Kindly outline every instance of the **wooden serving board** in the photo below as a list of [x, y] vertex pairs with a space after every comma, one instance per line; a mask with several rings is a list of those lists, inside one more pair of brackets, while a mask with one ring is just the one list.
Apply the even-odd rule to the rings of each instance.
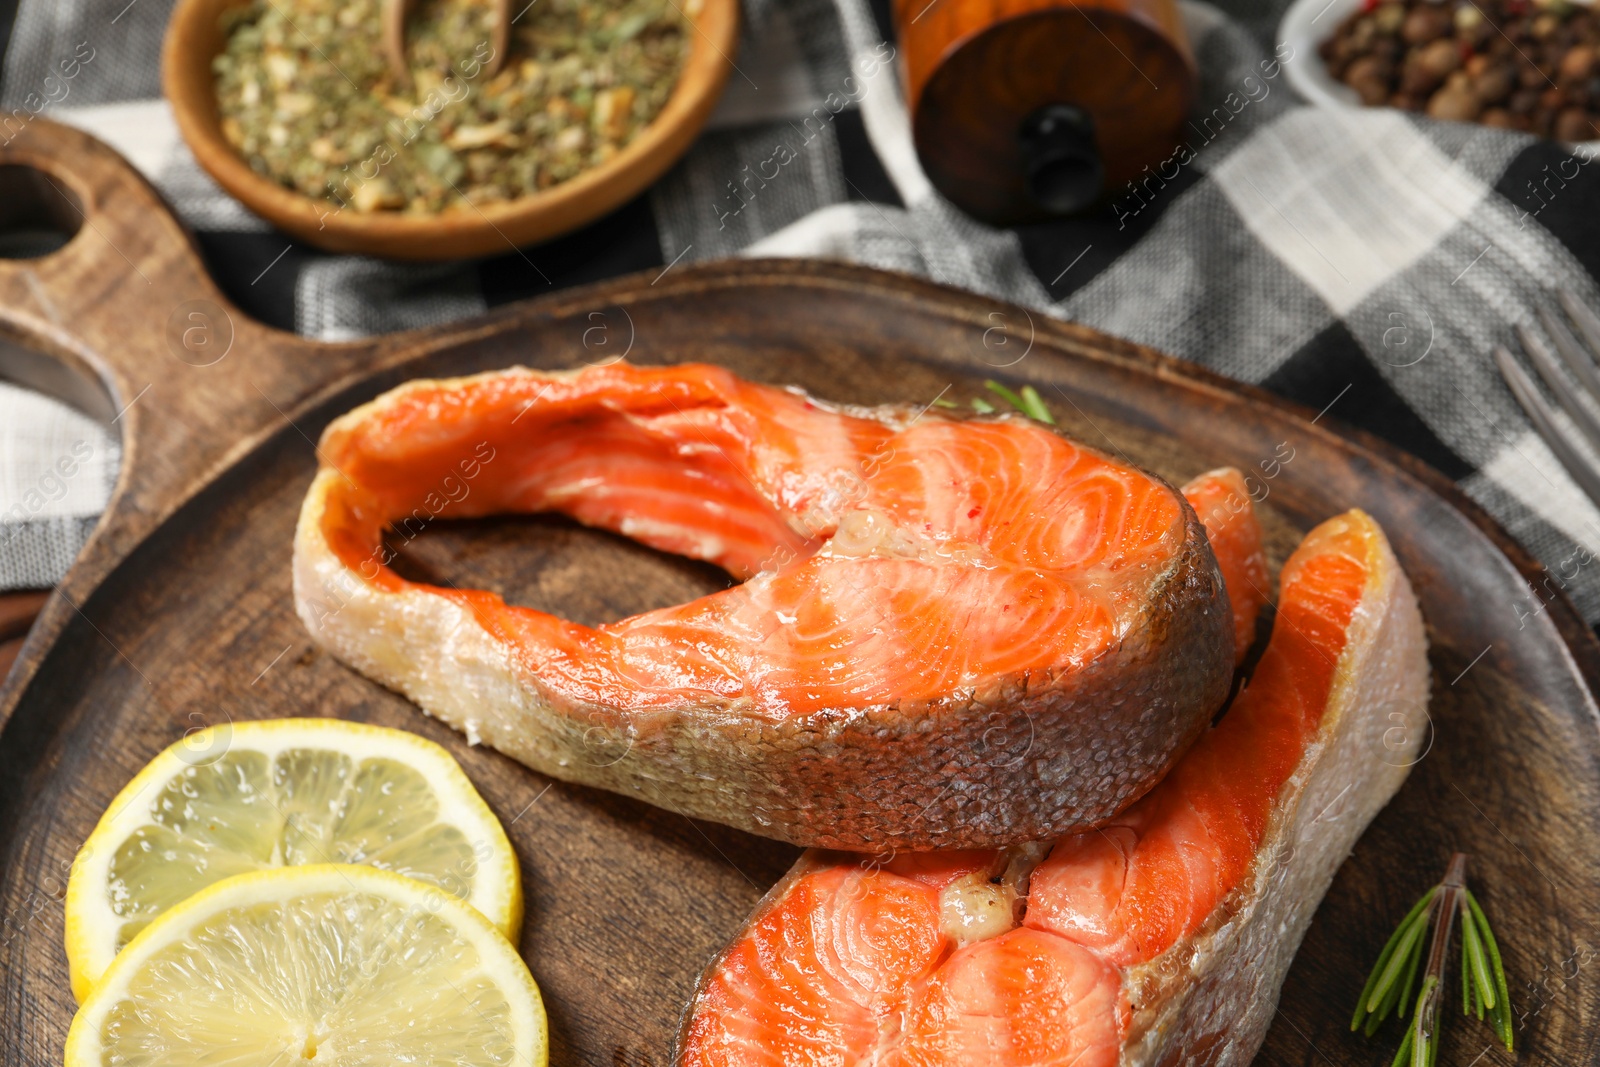
[[[1534, 615], [1539, 567], [1444, 479], [1376, 441], [1148, 350], [977, 296], [866, 269], [816, 263], [745, 261], [629, 278], [504, 309], [473, 323], [348, 345], [322, 345], [266, 329], [230, 308], [156, 194], [105, 146], [40, 120], [0, 154], [0, 217], [48, 213], [78, 233], [61, 251], [34, 261], [0, 261], [0, 369], [115, 419], [126, 446], [118, 492], [92, 542], [44, 610], [0, 702], [0, 1063], [56, 1064], [74, 1008], [63, 951], [61, 892], [75, 852], [114, 793], [155, 753], [197, 725], [292, 715], [334, 715], [406, 728], [447, 745], [508, 827], [522, 863], [529, 905], [521, 946], [547, 998], [556, 1065], [666, 1067], [676, 1019], [699, 971], [796, 855], [792, 848], [540, 777], [463, 739], [315, 649], [292, 611], [289, 569], [293, 521], [316, 464], [313, 443], [330, 418], [410, 377], [464, 374], [514, 364], [566, 368], [621, 355], [643, 363], [709, 359], [756, 380], [796, 384], [840, 402], [969, 400], [989, 377], [1036, 386], [1069, 432], [1178, 481], [1216, 464], [1240, 465], [1264, 499], [1276, 563], [1309, 525], [1356, 504], [1379, 518], [1416, 586], [1432, 640], [1434, 738], [1400, 795], [1366, 834], [1320, 909], [1289, 979], [1260, 1064], [1386, 1064], [1394, 1041], [1370, 1043], [1346, 1031], [1352, 1002], [1389, 929], [1459, 847], [1474, 854], [1473, 881], [1505, 942], [1523, 1064], [1589, 1063], [1600, 1027], [1593, 960], [1600, 947], [1600, 777], [1592, 680], [1600, 677], [1600, 645], [1561, 597]], [[721, 572], [551, 518], [530, 517], [444, 525], [405, 545], [401, 568], [592, 623], [691, 598], [728, 582]], [[1442, 1063], [1506, 1063], [1484, 1026], [1450, 1022]]]

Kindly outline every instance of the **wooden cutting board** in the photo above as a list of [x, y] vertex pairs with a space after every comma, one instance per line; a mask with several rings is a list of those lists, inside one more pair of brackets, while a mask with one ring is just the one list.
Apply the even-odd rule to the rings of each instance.
[[[1386, 1063], [1395, 1045], [1348, 1034], [1350, 1007], [1389, 929], [1458, 848], [1474, 854], [1474, 883], [1504, 940], [1522, 1063], [1589, 1063], [1600, 1027], [1593, 958], [1600, 949], [1600, 791], [1593, 679], [1600, 678], [1600, 647], [1564, 599], [1541, 600], [1542, 570], [1446, 480], [1372, 439], [1159, 354], [992, 300], [895, 275], [815, 262], [745, 261], [632, 277], [503, 309], [476, 322], [349, 345], [318, 344], [263, 328], [229, 307], [156, 194], [109, 150], [83, 135], [39, 121], [0, 154], [0, 224], [47, 213], [77, 236], [52, 256], [0, 263], [0, 372], [67, 397], [115, 422], [126, 448], [117, 494], [92, 542], [44, 610], [0, 702], [0, 1063], [58, 1063], [73, 1009], [62, 945], [61, 893], [74, 853], [111, 797], [150, 757], [197, 725], [292, 715], [337, 715], [409, 729], [447, 745], [506, 824], [522, 861], [529, 906], [521, 946], [547, 998], [556, 1065], [666, 1067], [676, 1020], [699, 970], [794, 858], [795, 849], [541, 777], [464, 740], [313, 648], [292, 610], [289, 567], [293, 521], [316, 464], [313, 443], [330, 418], [410, 377], [463, 374], [517, 363], [557, 369], [624, 355], [642, 363], [698, 359], [845, 402], [969, 400], [988, 378], [1035, 385], [1069, 432], [1177, 480], [1222, 463], [1247, 469], [1267, 515], [1276, 563], [1311, 524], [1356, 504], [1379, 518], [1416, 586], [1432, 640], [1434, 737], [1401, 793], [1365, 835], [1322, 905], [1284, 990], [1278, 1017], [1258, 1064]], [[401, 568], [592, 623], [691, 598], [726, 584], [723, 573], [550, 517], [444, 524], [406, 547]], [[1510, 1063], [1479, 1023], [1450, 1022], [1442, 1063]]]

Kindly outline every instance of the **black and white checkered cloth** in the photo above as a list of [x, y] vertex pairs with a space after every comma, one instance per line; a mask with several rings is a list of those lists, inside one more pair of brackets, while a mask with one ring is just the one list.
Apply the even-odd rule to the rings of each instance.
[[[492, 305], [638, 269], [751, 253], [834, 257], [916, 273], [1100, 328], [1272, 390], [1392, 441], [1453, 478], [1542, 560], [1591, 623], [1600, 621], [1599, 513], [1574, 486], [1501, 383], [1487, 354], [1559, 286], [1600, 309], [1600, 169], [1552, 144], [1474, 126], [1431, 123], [1386, 110], [1328, 111], [1299, 106], [1276, 63], [1315, 62], [1314, 56], [1273, 57], [1279, 0], [1230, 0], [1228, 13], [1196, 2], [1184, 8], [1203, 78], [1188, 148], [1094, 215], [1001, 231], [973, 222], [933, 192], [912, 151], [907, 116], [892, 67], [879, 62], [893, 44], [884, 0], [747, 0], [737, 71], [711, 124], [681, 163], [640, 198], [579, 234], [475, 263], [421, 267], [323, 254], [289, 241], [226, 197], [199, 169], [179, 138], [158, 89], [158, 51], [171, 0], [21, 0], [6, 54], [0, 107], [18, 107], [60, 60], [85, 44], [94, 54], [50, 113], [115, 145], [163, 191], [198, 236], [214, 276], [240, 306], [264, 321], [320, 338], [347, 338], [470, 316]], [[0, 587], [40, 586], [58, 579], [108, 492], [115, 472], [116, 443], [95, 426], [21, 390], [0, 389]], [[740, 181], [781, 143], [796, 157], [763, 184]], [[822, 128], [801, 124], [833, 92], [856, 100]], [[76, 448], [87, 457], [67, 477], [55, 465]]]

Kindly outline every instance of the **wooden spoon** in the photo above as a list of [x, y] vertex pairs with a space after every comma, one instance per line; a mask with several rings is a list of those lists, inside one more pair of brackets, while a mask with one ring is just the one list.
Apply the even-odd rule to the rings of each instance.
[[[405, 25], [414, 0], [385, 0], [383, 12], [383, 43], [389, 67], [399, 85], [408, 85], [412, 82], [405, 52]], [[483, 68], [483, 76], [490, 79], [500, 70], [509, 51], [511, 15], [511, 0], [492, 0], [494, 8], [493, 54]]]

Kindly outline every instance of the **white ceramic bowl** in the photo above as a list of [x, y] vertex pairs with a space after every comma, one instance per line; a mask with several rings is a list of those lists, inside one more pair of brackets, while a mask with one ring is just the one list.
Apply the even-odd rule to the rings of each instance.
[[1311, 104], [1322, 107], [1361, 107], [1359, 94], [1330, 75], [1319, 53], [1319, 47], [1349, 15], [1361, 9], [1364, 0], [1294, 0], [1279, 23], [1277, 42], [1292, 45], [1294, 58], [1283, 65], [1291, 88]]

